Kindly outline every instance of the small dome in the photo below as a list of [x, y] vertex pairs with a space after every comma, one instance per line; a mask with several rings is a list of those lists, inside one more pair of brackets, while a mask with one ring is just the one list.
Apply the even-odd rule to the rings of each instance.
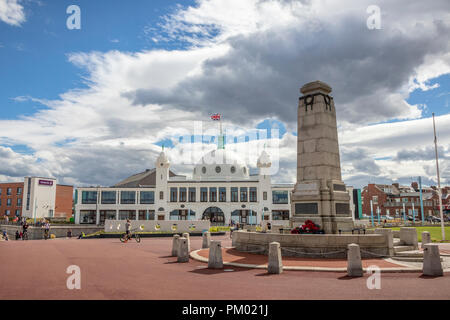
[[264, 150], [263, 150], [260, 156], [257, 161], [257, 167], [260, 168], [264, 168], [271, 167], [271, 160], [269, 154]]
[[160, 165], [169, 164], [169, 161], [167, 156], [163, 150], [158, 157], [156, 161], [157, 166]]

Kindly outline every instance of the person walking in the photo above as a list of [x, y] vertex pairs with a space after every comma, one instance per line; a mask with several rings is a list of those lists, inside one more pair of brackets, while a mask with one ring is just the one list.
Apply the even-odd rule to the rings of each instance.
[[22, 240], [25, 240], [25, 237], [27, 241], [28, 239], [28, 228], [29, 226], [26, 220], [25, 220], [22, 226]]

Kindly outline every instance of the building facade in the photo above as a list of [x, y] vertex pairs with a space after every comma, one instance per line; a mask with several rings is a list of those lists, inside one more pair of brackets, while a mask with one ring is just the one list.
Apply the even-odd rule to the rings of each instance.
[[24, 184], [19, 182], [20, 183], [0, 183], [0, 216], [4, 217], [5, 216], [13, 217], [17, 216], [21, 216], [22, 212], [22, 206], [23, 188]]
[[159, 220], [196, 220], [209, 219], [213, 225], [228, 225], [232, 221], [244, 224], [257, 224], [264, 220], [278, 221], [287, 225], [291, 216], [290, 209], [290, 195], [294, 184], [272, 184], [269, 172], [272, 163], [269, 156], [264, 150], [257, 161], [258, 174], [250, 175], [248, 166], [233, 152], [220, 148], [206, 154], [193, 169], [192, 178], [176, 174], [170, 170], [170, 163], [164, 150], [160, 154], [155, 163], [155, 168], [132, 176], [111, 187], [89, 187], [77, 188], [75, 192], [75, 222], [81, 224], [104, 224], [106, 219]]
[[[410, 186], [402, 186], [396, 183], [391, 185], [379, 184], [368, 184], [368, 186], [364, 187], [361, 193], [362, 203], [362, 210], [364, 215], [370, 216], [372, 211], [375, 216], [393, 216], [402, 217], [404, 211], [406, 216], [414, 216], [422, 219], [420, 196], [420, 191], [417, 183], [413, 182]], [[424, 218], [434, 215], [439, 215], [439, 203], [437, 189], [433, 187], [422, 187], [422, 197]], [[448, 187], [442, 188], [443, 196], [443, 203], [444, 209], [446, 204], [448, 196]]]
[[64, 217], [68, 218], [72, 216], [73, 194], [73, 186], [62, 185], [56, 184], [56, 179], [39, 177], [25, 177], [24, 182], [8, 183], [0, 183], [0, 217], [4, 218], [6, 216], [12, 218], [24, 216], [30, 218], [45, 218]]

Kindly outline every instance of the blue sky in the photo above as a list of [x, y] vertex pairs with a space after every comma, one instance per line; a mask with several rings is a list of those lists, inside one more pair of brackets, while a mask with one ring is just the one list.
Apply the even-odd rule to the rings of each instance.
[[[30, 115], [43, 106], [37, 102], [31, 101], [15, 102], [13, 98], [27, 96], [43, 99], [57, 99], [60, 94], [75, 88], [85, 88], [83, 81], [84, 72], [67, 60], [67, 53], [79, 52], [119, 50], [132, 52], [157, 48], [173, 49], [180, 46], [173, 43], [156, 43], [150, 40], [150, 35], [145, 33], [146, 27], [156, 27], [161, 20], [161, 16], [173, 11], [176, 5], [189, 5], [194, 1], [151, 0], [134, 0], [132, 6], [128, 2], [117, 0], [100, 0], [92, 1], [86, 0], [72, 1], [63, 0], [59, 1], [25, 1], [27, 20], [20, 28], [0, 22], [0, 44], [3, 46], [0, 51], [0, 85], [2, 89], [0, 93], [0, 119], [14, 119], [26, 115]], [[69, 16], [65, 11], [70, 4], [77, 4], [81, 9], [81, 30], [68, 30], [65, 22]]]
[[[402, 0], [398, 3], [382, 2], [383, 30], [369, 32], [365, 26], [367, 1], [346, 0], [340, 11], [331, 4], [325, 9], [319, 1], [313, 1], [315, 11], [300, 1], [213, 0], [209, 1], [135, 0], [131, 3], [117, 0], [48, 1], [44, 0], [8, 0], [9, 4], [22, 6], [14, 12], [4, 13], [12, 19], [0, 21], [0, 160], [15, 167], [0, 169], [0, 180], [14, 180], [29, 174], [50, 175], [74, 184], [109, 183], [141, 168], [143, 159], [153, 159], [163, 144], [177, 154], [176, 138], [183, 125], [176, 121], [207, 120], [213, 111], [224, 114], [225, 125], [239, 131], [243, 139], [238, 139], [243, 146], [250, 143], [244, 136], [255, 129], [266, 130], [280, 129], [280, 162], [287, 168], [277, 179], [290, 182], [295, 175], [296, 106], [300, 87], [306, 82], [319, 79], [331, 84], [338, 110], [343, 174], [349, 183], [361, 184], [377, 175], [380, 181], [422, 175], [433, 181], [433, 169], [429, 154], [430, 116], [435, 111], [440, 136], [443, 179], [450, 179], [448, 159], [450, 147], [449, 135], [450, 65], [444, 25], [437, 29], [434, 19], [448, 22], [444, 0], [427, 7], [419, 5], [406, 11]], [[85, 168], [97, 168], [102, 162], [94, 156], [106, 156], [105, 146], [113, 152], [147, 152], [121, 172], [119, 164], [102, 164], [114, 175], [104, 178], [99, 174], [94, 182]], [[74, 3], [81, 8], [81, 30], [68, 30], [66, 8]], [[423, 162], [408, 160], [410, 150], [414, 159], [423, 154]], [[82, 157], [85, 148], [91, 148], [92, 157]], [[310, 28], [312, 21], [322, 27], [319, 31]], [[423, 23], [424, 29], [412, 31], [419, 23]]]

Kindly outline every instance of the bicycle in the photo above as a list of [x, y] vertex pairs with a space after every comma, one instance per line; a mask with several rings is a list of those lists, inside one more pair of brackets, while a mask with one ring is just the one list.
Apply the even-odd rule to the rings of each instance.
[[22, 235], [22, 240], [29, 240], [28, 236], [28, 232], [29, 231], [25, 230]]
[[126, 243], [128, 240], [132, 239], [133, 235], [137, 243], [140, 243], [141, 240], [139, 235], [132, 231], [136, 231], [138, 229], [132, 229], [134, 230], [130, 230], [129, 236], [127, 233], [123, 234], [120, 240], [122, 243]]
[[49, 231], [47, 228], [44, 232], [44, 238], [46, 241], [49, 237]]

